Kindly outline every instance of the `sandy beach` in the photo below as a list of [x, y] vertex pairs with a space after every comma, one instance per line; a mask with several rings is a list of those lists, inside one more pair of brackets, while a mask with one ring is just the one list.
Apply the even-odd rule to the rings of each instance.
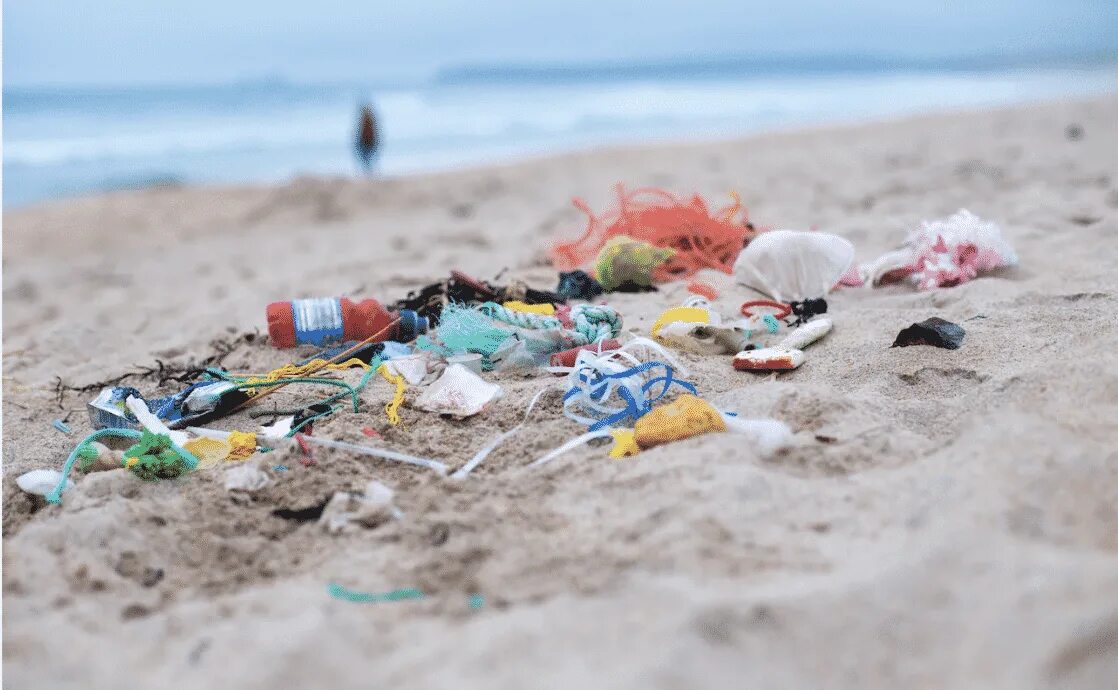
[[[452, 173], [386, 180], [300, 179], [281, 187], [161, 188], [60, 202], [3, 214], [3, 649], [6, 687], [19, 688], [948, 688], [1106, 688], [1118, 674], [1118, 96], [1091, 100], [765, 135], [734, 141], [606, 149]], [[759, 226], [833, 231], [852, 241], [862, 262], [896, 246], [916, 223], [964, 208], [1000, 224], [1021, 266], [945, 290], [840, 289], [829, 300], [835, 328], [797, 371], [764, 377], [731, 369], [729, 357], [680, 355], [702, 395], [724, 409], [783, 420], [795, 431], [794, 447], [764, 460], [732, 435], [710, 434], [614, 461], [603, 447], [583, 447], [540, 469], [528, 462], [585, 430], [561, 415], [561, 380], [542, 373], [488, 375], [506, 394], [479, 417], [454, 422], [412, 407], [419, 390], [409, 389], [398, 428], [388, 426], [382, 409], [393, 389], [379, 378], [363, 392], [364, 413], [338, 413], [315, 427], [315, 436], [367, 443], [360, 428], [374, 426], [389, 447], [459, 466], [500, 432], [518, 425], [532, 396], [550, 385], [528, 424], [463, 483], [343, 452], [317, 449], [314, 467], [275, 452], [290, 468], [248, 499], [225, 491], [220, 467], [159, 484], [141, 482], [122, 469], [83, 476], [59, 507], [19, 491], [14, 477], [31, 468], [57, 468], [90, 427], [84, 407], [104, 381], [118, 379], [152, 396], [178, 390], [158, 373], [205, 361], [239, 372], [267, 371], [313, 350], [278, 351], [266, 342], [265, 304], [277, 299], [336, 295], [394, 300], [455, 270], [555, 288], [547, 245], [585, 227], [572, 196], [605, 208], [617, 183], [657, 186], [721, 203], [736, 190]], [[403, 519], [339, 536], [312, 522], [276, 516], [317, 506], [337, 490], [359, 490], [373, 478], [393, 488]], [[610, 295], [630, 334], [645, 335], [658, 314], [688, 297], [682, 283], [653, 293]], [[899, 329], [934, 315], [963, 325], [967, 337], [959, 350], [890, 347]], [[331, 599], [330, 582], [367, 593], [418, 587], [425, 599], [367, 604]], [[755, 294], [741, 287], [722, 294], [713, 307], [728, 316]], [[259, 422], [241, 412], [212, 426], [252, 431]], [[270, 399], [281, 407], [307, 397], [290, 387]], [[63, 417], [75, 431], [67, 436], [50, 425]]]

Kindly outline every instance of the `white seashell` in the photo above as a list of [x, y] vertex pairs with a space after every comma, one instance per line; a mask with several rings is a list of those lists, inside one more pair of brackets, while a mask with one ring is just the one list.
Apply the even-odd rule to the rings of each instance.
[[252, 492], [260, 490], [268, 486], [271, 482], [270, 476], [251, 463], [242, 463], [226, 470], [224, 474], [224, 486], [227, 491], [237, 491]]
[[854, 246], [844, 238], [829, 233], [776, 230], [761, 233], [740, 253], [734, 267], [734, 276], [737, 281], [783, 302], [825, 297], [851, 266], [854, 256]]
[[425, 389], [414, 404], [418, 409], [463, 417], [471, 416], [478, 413], [488, 404], [501, 396], [502, 390], [500, 386], [486, 382], [461, 364], [450, 364], [440, 378]]
[[[55, 470], [43, 469], [29, 471], [17, 477], [16, 482], [19, 488], [27, 493], [36, 495], [45, 496], [52, 492], [62, 478], [62, 472]], [[68, 479], [64, 487], [63, 492], [74, 488], [74, 483]]]
[[833, 324], [830, 319], [822, 318], [815, 318], [793, 330], [786, 338], [777, 345], [777, 348], [801, 350], [825, 336], [832, 330]]

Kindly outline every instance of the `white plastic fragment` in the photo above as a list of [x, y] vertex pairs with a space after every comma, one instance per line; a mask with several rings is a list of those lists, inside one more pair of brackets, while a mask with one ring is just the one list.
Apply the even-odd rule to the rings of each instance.
[[419, 385], [424, 379], [428, 372], [428, 359], [425, 353], [398, 357], [384, 362], [382, 366], [386, 368], [390, 374], [403, 377], [409, 385]]
[[268, 474], [259, 469], [254, 463], [245, 462], [234, 466], [226, 470], [224, 474], [224, 485], [226, 490], [233, 491], [253, 492], [265, 488], [271, 484], [271, 479]]
[[351, 525], [372, 528], [393, 519], [402, 519], [403, 513], [393, 504], [394, 492], [390, 488], [378, 481], [372, 480], [366, 486], [363, 493], [336, 492], [326, 506], [318, 522], [329, 534], [338, 534], [346, 531]]
[[825, 297], [838, 282], [851, 266], [854, 258], [854, 246], [844, 238], [829, 233], [782, 230], [761, 232], [740, 254], [734, 266], [734, 275], [737, 282], [758, 290], [781, 302], [796, 301]]
[[294, 424], [294, 416], [287, 416], [277, 419], [272, 425], [258, 427], [257, 434], [262, 438], [273, 441], [287, 437], [291, 430]]
[[801, 350], [776, 347], [739, 352], [733, 359], [734, 369], [745, 370], [776, 371], [792, 370], [799, 367], [804, 361], [804, 354]]
[[144, 402], [134, 396], [130, 396], [124, 401], [127, 407], [145, 429], [152, 433], [167, 435], [175, 445], [181, 447], [189, 438], [189, 434], [183, 431], [172, 431], [153, 413], [149, 410]]
[[480, 412], [491, 402], [501, 396], [502, 390], [500, 386], [486, 382], [461, 364], [453, 364], [448, 366], [440, 378], [423, 391], [414, 406], [423, 410], [462, 417], [472, 416]]
[[[45, 497], [54, 490], [62, 478], [62, 473], [56, 470], [48, 469], [30, 470], [16, 478], [17, 487], [26, 493]], [[62, 491], [71, 490], [74, 486], [74, 482], [68, 479]]]
[[801, 350], [825, 336], [832, 330], [833, 324], [831, 320], [826, 318], [816, 318], [797, 327], [782, 341], [776, 346], [780, 348]]
[[784, 423], [774, 419], [744, 419], [734, 416], [723, 414], [723, 419], [727, 426], [727, 432], [744, 435], [749, 441], [748, 445], [756, 450], [759, 456], [763, 458], [770, 457], [780, 450], [789, 446], [792, 440], [792, 430]]
[[911, 271], [910, 267], [914, 261], [913, 250], [906, 247], [888, 252], [879, 257], [874, 261], [863, 264], [859, 267], [859, 273], [866, 283], [872, 286], [880, 286], [886, 277], [899, 271], [906, 277]]
[[198, 387], [191, 391], [183, 402], [182, 406], [184, 410], [193, 413], [206, 412], [216, 408], [222, 395], [234, 388], [234, 384], [227, 381], [219, 381], [208, 385]]

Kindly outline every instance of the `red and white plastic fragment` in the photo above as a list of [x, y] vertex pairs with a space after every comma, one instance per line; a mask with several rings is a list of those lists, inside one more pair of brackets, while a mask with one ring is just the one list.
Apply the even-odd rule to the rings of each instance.
[[765, 371], [783, 371], [795, 369], [804, 362], [804, 354], [801, 350], [776, 347], [739, 352], [733, 359], [733, 367], [738, 370]]

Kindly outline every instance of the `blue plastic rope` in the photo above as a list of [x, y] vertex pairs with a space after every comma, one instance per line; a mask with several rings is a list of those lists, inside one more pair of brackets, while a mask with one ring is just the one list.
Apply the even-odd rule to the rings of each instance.
[[[608, 380], [615, 379], [624, 379], [647, 372], [657, 367], [663, 367], [665, 371], [664, 375], [650, 379], [642, 385], [641, 390], [645, 397], [642, 401], [636, 400], [630, 390], [622, 385], [617, 391], [626, 405], [625, 409], [609, 415], [590, 426], [589, 431], [593, 432], [629, 419], [635, 421], [649, 412], [654, 404], [667, 395], [672, 385], [676, 385], [693, 394], [698, 394], [697, 388], [692, 384], [674, 377], [674, 371], [671, 366], [659, 361], [651, 361], [614, 374], [603, 374], [598, 371], [592, 380], [585, 370], [578, 372], [579, 380], [594, 387], [588, 392], [592, 401], [601, 402], [609, 389]], [[573, 386], [563, 397], [565, 402], [584, 390]], [[655, 386], [662, 383], [662, 389], [653, 397], [647, 397]]]

